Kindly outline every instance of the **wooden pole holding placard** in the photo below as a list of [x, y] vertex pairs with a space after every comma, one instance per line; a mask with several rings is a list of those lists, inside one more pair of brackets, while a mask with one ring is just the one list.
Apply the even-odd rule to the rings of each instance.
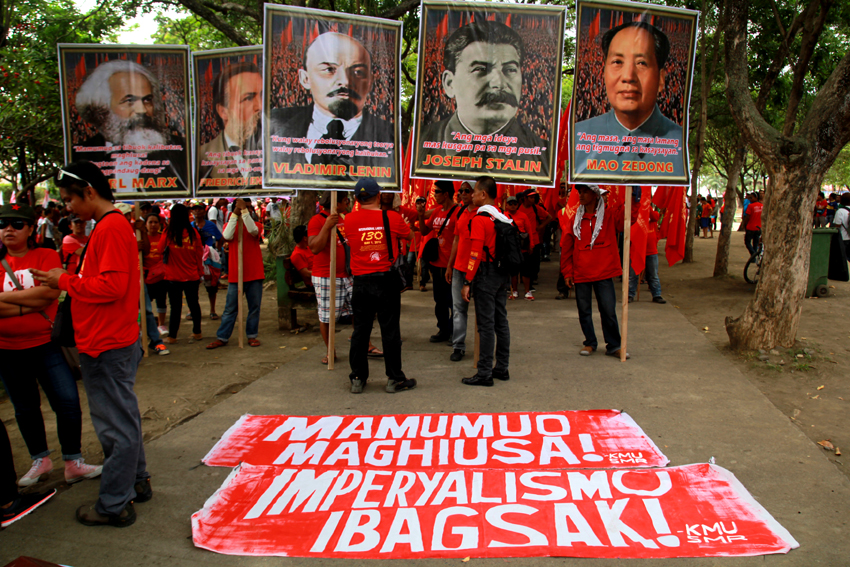
[[234, 213], [238, 215], [237, 220], [237, 229], [238, 238], [237, 243], [238, 265], [238, 278], [237, 282], [238, 286], [238, 307], [237, 311], [238, 315], [238, 329], [239, 337], [238, 342], [240, 350], [244, 348], [243, 299], [243, 223], [240, 212]]
[[[328, 366], [328, 370], [334, 370], [335, 337], [336, 311], [336, 278], [337, 246], [336, 227], [332, 228], [328, 243], [330, 255], [330, 275], [329, 320], [327, 354]], [[332, 190], [331, 195], [330, 212], [332, 215], [337, 213], [337, 192]]]
[[631, 215], [632, 203], [632, 186], [627, 186], [625, 193], [624, 233], [623, 254], [622, 298], [623, 326], [621, 336], [620, 358], [621, 362], [625, 362], [627, 351], [628, 311], [628, 288], [629, 284], [630, 250]]
[[[144, 276], [143, 259], [143, 250], [139, 249], [140, 291], [140, 322], [143, 353], [143, 357], [149, 357], [149, 351], [147, 337], [147, 313], [145, 297], [146, 297]], [[134, 207], [134, 218], [137, 220], [141, 218], [140, 203], [137, 202]], [[142, 241], [141, 230], [135, 230], [136, 235], [137, 247]]]

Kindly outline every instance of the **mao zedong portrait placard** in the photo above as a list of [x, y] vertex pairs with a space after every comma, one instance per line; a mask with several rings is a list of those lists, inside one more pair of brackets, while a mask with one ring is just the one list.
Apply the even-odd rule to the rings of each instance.
[[493, 173], [527, 172], [536, 176], [548, 176], [548, 143], [538, 138], [517, 116], [523, 85], [522, 65], [526, 55], [524, 43], [518, 33], [501, 22], [484, 20], [473, 22], [454, 31], [444, 45], [441, 81], [444, 94], [455, 101], [456, 111], [448, 118], [435, 123], [424, 125], [417, 150], [419, 169], [449, 169], [471, 171], [487, 170]]
[[113, 60], [99, 64], [85, 80], [76, 94], [75, 106], [82, 119], [96, 128], [97, 133], [80, 144], [72, 145], [71, 160], [85, 159], [95, 163], [108, 179], [114, 192], [167, 191], [184, 192], [188, 190], [187, 165], [188, 150], [184, 137], [170, 127], [159, 81], [146, 67], [127, 60]]
[[271, 110], [270, 131], [272, 154], [272, 178], [282, 178], [352, 180], [360, 177], [393, 178], [394, 137], [392, 123], [370, 114], [366, 107], [373, 85], [372, 56], [357, 38], [334, 32], [319, 34], [308, 46], [298, 75], [300, 86], [311, 93], [313, 103], [307, 106]]
[[666, 75], [665, 67], [671, 49], [667, 36], [656, 27], [641, 21], [633, 21], [614, 27], [603, 34], [601, 41], [604, 63], [603, 77], [610, 111], [575, 124], [575, 174], [613, 173], [619, 176], [648, 176], [681, 177], [685, 175], [684, 168], [683, 128], [663, 115], [656, 102], [664, 87]]
[[262, 73], [254, 63], [242, 62], [226, 65], [213, 81], [213, 105], [215, 118], [221, 130], [220, 134], [199, 149], [199, 169], [200, 187], [222, 185], [212, 179], [228, 179], [227, 185], [238, 186], [256, 186], [262, 183], [262, 149], [260, 121], [262, 109]]

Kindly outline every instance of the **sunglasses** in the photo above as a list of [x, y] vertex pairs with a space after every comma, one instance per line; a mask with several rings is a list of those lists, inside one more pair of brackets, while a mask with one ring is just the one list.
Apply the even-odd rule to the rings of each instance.
[[444, 194], [445, 192], [446, 191], [439, 190], [435, 190], [434, 193], [436, 195], [440, 194]]
[[460, 189], [459, 192], [461, 194], [471, 194], [472, 192], [472, 190], [468, 189]]
[[88, 185], [90, 184], [80, 177], [72, 173], [59, 169], [56, 177], [57, 181], [60, 181], [66, 176], [76, 179]]
[[31, 223], [27, 221], [22, 219], [0, 219], [0, 229], [5, 229], [10, 226], [16, 230], [22, 230]]

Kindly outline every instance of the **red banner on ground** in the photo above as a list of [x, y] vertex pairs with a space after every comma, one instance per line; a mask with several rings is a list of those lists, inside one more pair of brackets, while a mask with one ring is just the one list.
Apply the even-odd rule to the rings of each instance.
[[665, 466], [669, 461], [629, 415], [615, 410], [591, 410], [542, 413], [442, 414], [371, 416], [243, 416], [224, 435], [203, 460], [206, 465], [231, 467], [243, 463], [258, 465], [295, 465], [362, 467], [388, 469], [454, 469], [470, 467], [497, 469], [585, 468]]
[[235, 471], [192, 519], [194, 545], [217, 552], [234, 555], [404, 559], [438, 557], [514, 557], [549, 556], [635, 558], [745, 556], [787, 552], [799, 546], [792, 536], [762, 508], [729, 471], [709, 463], [664, 469], [621, 470], [525, 471], [489, 470], [418, 471], [335, 468], [294, 468], [245, 465]]

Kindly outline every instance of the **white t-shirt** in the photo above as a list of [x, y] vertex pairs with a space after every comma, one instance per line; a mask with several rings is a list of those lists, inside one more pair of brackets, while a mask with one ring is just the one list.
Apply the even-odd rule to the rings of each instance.
[[838, 227], [842, 240], [850, 240], [850, 211], [846, 207], [841, 209], [837, 210], [832, 223], [834, 226]]
[[219, 232], [223, 232], [224, 224], [221, 211], [215, 206], [211, 206], [208, 212], [208, 220], [212, 222], [216, 225], [219, 230]]

